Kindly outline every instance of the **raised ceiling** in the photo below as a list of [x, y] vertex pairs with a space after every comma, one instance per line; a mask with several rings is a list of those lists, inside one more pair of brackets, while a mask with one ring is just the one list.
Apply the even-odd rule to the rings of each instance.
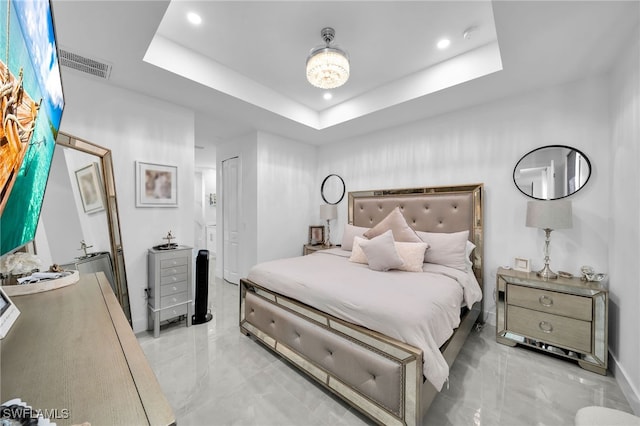
[[[638, 2], [580, 1], [561, 2], [547, 1], [415, 1], [399, 2], [227, 1], [83, 1], [53, 0], [59, 45], [63, 49], [113, 64], [108, 83], [192, 108], [214, 143], [250, 130], [263, 130], [306, 142], [325, 143], [539, 88], [605, 72], [638, 19]], [[308, 50], [321, 43], [320, 28], [331, 25], [336, 31], [335, 42], [350, 53], [352, 73], [348, 83], [332, 92], [333, 98], [327, 102], [322, 96], [325, 92], [306, 83], [304, 69]], [[198, 12], [203, 22], [195, 27], [186, 20], [186, 12]], [[434, 44], [443, 36], [452, 40], [448, 50], [438, 50]], [[475, 28], [467, 40], [462, 32]], [[63, 67], [63, 74], [75, 71]]]

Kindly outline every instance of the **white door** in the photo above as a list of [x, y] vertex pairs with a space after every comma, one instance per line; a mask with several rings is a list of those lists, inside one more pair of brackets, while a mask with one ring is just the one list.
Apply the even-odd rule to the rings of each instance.
[[239, 214], [239, 160], [237, 156], [223, 161], [222, 166], [223, 192], [222, 196], [223, 210], [222, 230], [223, 234], [223, 278], [229, 282], [239, 284], [239, 251], [240, 247], [239, 236], [239, 222], [238, 218]]

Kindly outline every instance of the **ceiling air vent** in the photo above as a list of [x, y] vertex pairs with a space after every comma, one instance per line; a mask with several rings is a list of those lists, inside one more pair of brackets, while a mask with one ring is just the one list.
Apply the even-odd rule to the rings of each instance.
[[60, 57], [60, 61], [63, 66], [101, 78], [108, 79], [111, 71], [112, 65], [107, 63], [101, 62], [97, 60], [88, 58], [68, 51], [63, 49], [59, 49]]

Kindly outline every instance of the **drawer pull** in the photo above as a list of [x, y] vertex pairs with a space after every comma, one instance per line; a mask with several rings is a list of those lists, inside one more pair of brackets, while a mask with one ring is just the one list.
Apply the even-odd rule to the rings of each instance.
[[553, 299], [550, 297], [546, 295], [543, 295], [539, 297], [539, 303], [542, 305], [546, 307], [552, 307], [553, 305]]
[[539, 324], [539, 327], [542, 332], [547, 333], [552, 333], [553, 329], [553, 327], [551, 323], [545, 321], [541, 321]]

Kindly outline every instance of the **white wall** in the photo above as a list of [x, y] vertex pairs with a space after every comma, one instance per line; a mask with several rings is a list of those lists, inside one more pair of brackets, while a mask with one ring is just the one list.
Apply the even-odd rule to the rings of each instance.
[[[316, 157], [317, 147], [287, 139], [259, 131], [257, 164], [258, 172], [258, 237], [257, 262], [302, 255], [302, 246], [307, 242], [308, 226], [313, 224], [309, 220], [319, 209], [319, 202], [314, 206], [317, 197], [314, 193], [317, 162]], [[315, 192], [319, 193], [319, 185]]]
[[640, 323], [640, 284], [636, 267], [640, 258], [640, 171], [640, 97], [640, 34], [637, 28], [635, 34], [629, 38], [629, 44], [622, 53], [613, 70], [611, 77], [611, 119], [612, 125], [611, 164], [612, 174], [609, 197], [604, 199], [610, 203], [611, 213], [608, 224], [610, 253], [609, 261], [610, 279], [609, 341], [611, 353], [615, 361], [616, 376], [632, 405], [636, 414], [640, 415], [640, 333], [637, 328]]
[[[170, 229], [180, 244], [193, 246], [194, 195], [193, 190], [194, 164], [194, 114], [190, 111], [163, 101], [112, 86], [108, 86], [97, 80], [69, 71], [64, 73], [63, 80], [66, 103], [60, 130], [103, 146], [112, 150], [123, 246], [130, 296], [134, 333], [147, 328], [146, 302], [143, 296], [143, 290], [147, 285], [147, 248], [166, 242], [162, 239]], [[136, 160], [178, 167], [178, 208], [135, 208], [135, 164]]]
[[[503, 265], [512, 265], [514, 257], [531, 258], [533, 269], [543, 267], [543, 249], [544, 233], [540, 230], [525, 227], [525, 212], [528, 199], [516, 188], [513, 179], [513, 170], [520, 157], [534, 148], [551, 144], [570, 145], [584, 152], [592, 161], [593, 171], [591, 179], [585, 188], [572, 197], [574, 213], [574, 229], [552, 232], [551, 265], [554, 270], [563, 270], [578, 274], [581, 265], [590, 264], [599, 272], [608, 272], [607, 227], [609, 212], [606, 202], [609, 186], [609, 127], [606, 77], [599, 77], [502, 100], [403, 126], [319, 147], [318, 173], [315, 187], [319, 187], [324, 176], [334, 172], [343, 177], [348, 191], [474, 183], [485, 183], [484, 212], [484, 307], [489, 323], [495, 323], [495, 303], [493, 297], [496, 267]], [[334, 241], [340, 241], [344, 224], [347, 219], [347, 200], [338, 205], [338, 223], [333, 229]]]

